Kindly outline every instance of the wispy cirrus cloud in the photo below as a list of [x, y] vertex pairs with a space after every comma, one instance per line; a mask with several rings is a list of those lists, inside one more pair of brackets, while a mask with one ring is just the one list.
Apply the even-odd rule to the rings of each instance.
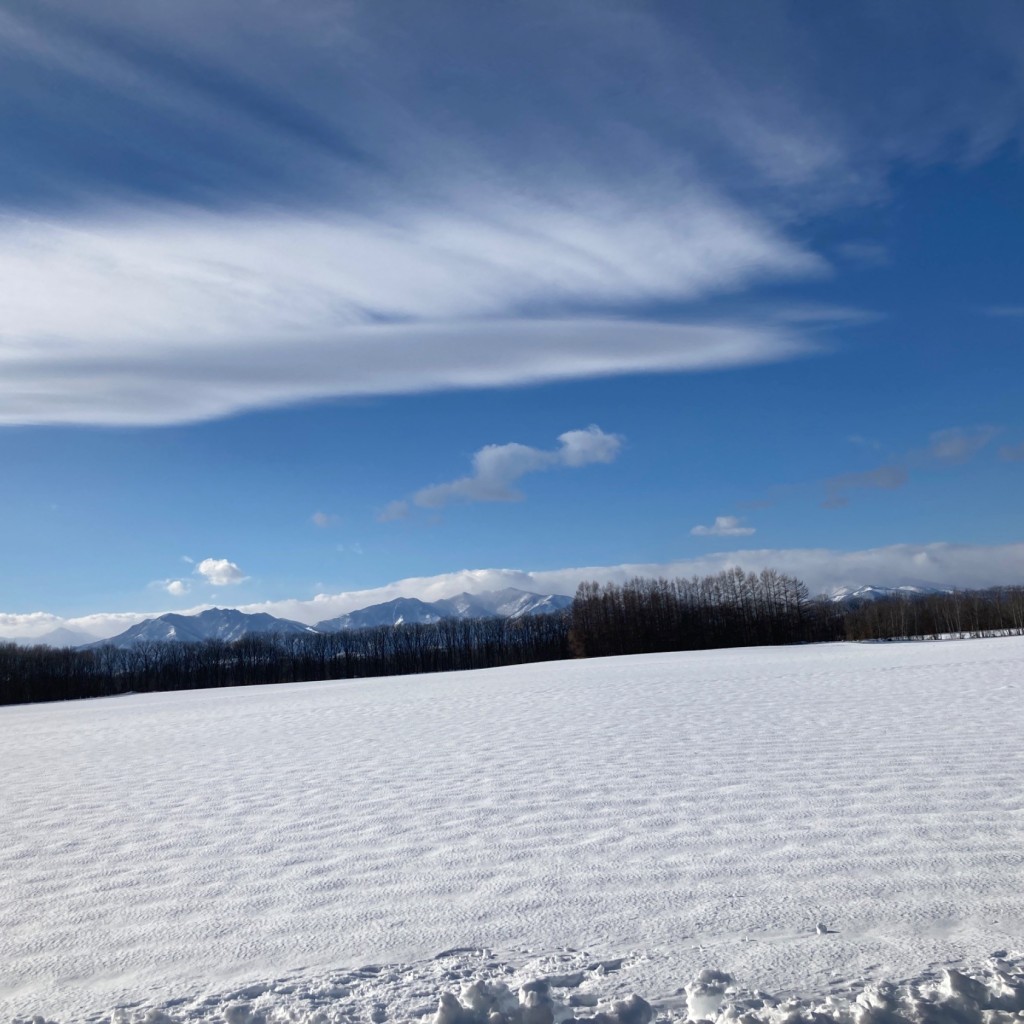
[[554, 450], [545, 450], [517, 443], [488, 445], [476, 452], [472, 458], [473, 474], [455, 480], [422, 488], [413, 495], [412, 502], [422, 508], [439, 508], [453, 502], [504, 502], [521, 500], [524, 495], [513, 486], [525, 475], [555, 468], [577, 468], [591, 464], [613, 462], [621, 450], [623, 439], [618, 435], [606, 433], [594, 424], [586, 429], [568, 431], [558, 436], [559, 446]]
[[843, 507], [849, 503], [851, 492], [862, 489], [895, 490], [904, 486], [910, 477], [906, 465], [892, 464], [878, 467], [867, 471], [846, 473], [831, 478], [825, 482], [826, 497], [821, 506], [831, 509]]
[[[131, 4], [121, 0], [44, 0], [0, 12], [0, 44], [12, 117], [0, 116], [0, 265], [4, 338], [0, 351], [0, 423], [177, 424], [317, 398], [507, 385], [621, 373], [700, 370], [787, 359], [814, 348], [801, 324], [688, 316], [686, 304], [828, 272], [827, 261], [798, 239], [795, 227], [819, 212], [879, 196], [892, 162], [982, 158], [1019, 131], [1020, 55], [1005, 41], [1019, 37], [1023, 17], [1015, 6], [993, 2], [966, 23], [953, 3], [846, 12], [841, 35], [828, 20], [798, 25], [769, 5], [749, 13], [746, 33], [716, 6], [624, 7], [614, 3], [518, 4], [485, 12], [443, 1], [393, 20], [374, 3], [313, 0], [298, 11], [270, 4]], [[850, 239], [846, 256], [878, 258], [862, 239]], [[654, 303], [675, 309], [670, 323], [647, 319]], [[865, 68], [861, 52], [899, 55]], [[919, 33], [923, 12], [936, 31]]]
[[988, 315], [995, 317], [1020, 318], [1024, 316], [1024, 306], [994, 306], [988, 307], [983, 311]]
[[401, 499], [389, 502], [376, 514], [377, 521], [382, 523], [391, 522], [407, 518], [409, 516], [411, 509], [408, 501]]
[[[841, 474], [827, 479], [824, 484], [826, 495], [821, 507], [835, 509], [848, 505], [853, 492], [860, 490], [898, 490], [908, 483], [913, 469], [929, 466], [952, 466], [966, 463], [998, 436], [1000, 429], [989, 424], [970, 428], [954, 427], [932, 432], [925, 447], [913, 449], [880, 466], [867, 470]], [[850, 437], [851, 442], [875, 448], [879, 447], [877, 442], [867, 442], [862, 437]]]
[[[673, 167], [681, 180], [735, 180], [736, 191], [800, 189], [804, 201], [854, 194], [876, 185], [891, 160], [971, 159], [992, 152], [1019, 129], [1020, 55], [1016, 45], [1024, 19], [1016, 3], [995, 0], [966, 20], [955, 0], [847, 9], [836, 19], [794, 19], [774, 5], [746, 12], [746, 32], [737, 32], [733, 12], [719, 6], [628, 7], [603, 0], [552, 5], [536, 0], [487, 11], [450, 0], [408, 10], [400, 21], [373, 0], [310, 0], [299, 10], [268, 4], [180, 0], [172, 7], [113, 0], [43, 0], [0, 11], [0, 45], [5, 53], [5, 86], [30, 117], [9, 125], [24, 168], [3, 182], [13, 199], [142, 193], [206, 204], [279, 201], [300, 191], [319, 205], [396, 182], [402, 186], [471, 181], [507, 169], [532, 187], [555, 172], [572, 181], [596, 156], [620, 184], [650, 185], [642, 168]], [[37, 88], [44, 72], [53, 90]], [[73, 109], [59, 98], [75, 94]], [[931, 31], [919, 31], [925, 14]]]
[[967, 429], [958, 427], [941, 430], [933, 433], [926, 453], [927, 457], [937, 462], [954, 464], [965, 462], [991, 442], [1000, 432], [998, 428], [991, 426], [980, 426]]
[[0, 350], [0, 423], [94, 423], [153, 424], [190, 421], [318, 397], [417, 392], [662, 370], [698, 370], [776, 361], [813, 350], [813, 342], [785, 323], [653, 322], [622, 314], [640, 302], [690, 299], [747, 285], [759, 279], [821, 273], [825, 265], [752, 215], [714, 197], [675, 198], [655, 211], [601, 195], [540, 202], [498, 193], [461, 207], [390, 210], [386, 224], [350, 215], [130, 211], [69, 221], [0, 216], [0, 272], [7, 284], [2, 301], [6, 340]]
[[837, 253], [843, 259], [851, 263], [868, 267], [882, 267], [888, 265], [891, 261], [890, 253], [885, 246], [877, 242], [859, 241], [847, 241], [837, 246]]

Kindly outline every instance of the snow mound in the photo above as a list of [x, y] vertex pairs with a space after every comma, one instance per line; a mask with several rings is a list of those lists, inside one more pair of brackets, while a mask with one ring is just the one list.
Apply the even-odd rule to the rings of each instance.
[[686, 989], [688, 1000], [692, 1002], [694, 993], [721, 993], [719, 1006], [701, 1017], [715, 1024], [841, 1024], [1007, 1024], [1024, 1019], [1024, 973], [1019, 962], [1014, 965], [1002, 958], [993, 958], [988, 965], [969, 974], [950, 968], [942, 969], [939, 978], [924, 977], [900, 984], [884, 981], [867, 986], [851, 1001], [830, 996], [821, 1001], [794, 999], [778, 1000], [761, 992], [740, 993], [730, 985], [723, 987], [718, 980], [725, 977], [716, 973], [716, 984], [709, 986], [698, 981]]
[[[1024, 1016], [1024, 961], [1000, 951], [974, 970], [927, 970], [914, 980], [902, 982], [851, 983], [857, 994], [778, 998], [760, 990], [742, 990], [728, 973], [707, 968], [673, 994], [648, 1000], [630, 991], [630, 957], [601, 962], [575, 950], [513, 963], [484, 950], [459, 950], [418, 964], [376, 965], [304, 979], [294, 975], [216, 995], [171, 1000], [161, 1006], [118, 1007], [108, 1015], [88, 1018], [113, 1024], [412, 1024], [668, 1024], [685, 1021], [713, 1024], [1017, 1024]], [[43, 1017], [15, 1018], [12, 1024], [55, 1024]]]

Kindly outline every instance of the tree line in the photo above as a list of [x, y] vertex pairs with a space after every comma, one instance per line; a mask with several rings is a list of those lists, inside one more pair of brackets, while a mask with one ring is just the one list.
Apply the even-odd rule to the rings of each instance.
[[0, 643], [0, 705], [115, 695], [130, 692], [167, 691], [331, 679], [339, 679], [473, 669], [561, 659], [569, 656], [565, 617], [557, 614], [509, 619], [450, 619], [431, 624], [405, 624], [326, 633], [291, 634], [253, 633], [232, 642], [210, 639], [195, 643], [171, 641], [143, 641], [125, 649], [107, 645], [86, 649], [26, 647]]
[[637, 578], [623, 585], [584, 583], [578, 588], [570, 613], [570, 649], [575, 656], [586, 657], [731, 647], [789, 644], [843, 639], [842, 611], [827, 599], [810, 600], [807, 586], [795, 577], [767, 569], [758, 574], [734, 568], [713, 575], [676, 580]]
[[1004, 635], [1024, 635], [1024, 586], [1015, 586], [932, 594], [901, 593], [878, 599], [849, 609], [844, 616], [845, 638], [853, 640], [881, 639], [885, 640], [951, 637], [978, 637]]
[[79, 650], [0, 643], [0, 705], [146, 692], [476, 669], [570, 658], [830, 641], [952, 636], [1024, 635], [1024, 586], [932, 594], [904, 593], [857, 604], [837, 603], [824, 596], [812, 598], [801, 580], [769, 569], [757, 574], [736, 568], [708, 576], [674, 580], [637, 578], [623, 585], [581, 583], [570, 608], [559, 613], [511, 619], [452, 619], [430, 624], [406, 624], [319, 634], [251, 634], [233, 642], [141, 642], [127, 649], [108, 645]]

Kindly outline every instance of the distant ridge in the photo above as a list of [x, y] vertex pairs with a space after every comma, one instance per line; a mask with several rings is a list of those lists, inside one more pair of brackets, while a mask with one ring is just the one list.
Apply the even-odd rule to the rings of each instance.
[[835, 590], [829, 595], [831, 600], [836, 603], [864, 603], [885, 598], [904, 596], [909, 597], [948, 593], [952, 592], [950, 588], [946, 588], [930, 586], [904, 585], [893, 587], [886, 587], [869, 585], [854, 587], [842, 587]]
[[[108, 645], [123, 648], [146, 642], [175, 641], [193, 643], [209, 639], [231, 642], [251, 634], [307, 634], [405, 624], [432, 624], [444, 619], [507, 618], [556, 613], [571, 607], [574, 598], [558, 594], [543, 595], [514, 588], [474, 594], [464, 592], [452, 597], [429, 602], [409, 597], [402, 597], [366, 607], [310, 625], [264, 613], [246, 613], [231, 608], [214, 608], [192, 615], [168, 613], [148, 619], [108, 639], [98, 639], [93, 635], [62, 627], [36, 637], [23, 637], [5, 641], [22, 646], [97, 648]], [[867, 584], [838, 587], [826, 595], [832, 602], [852, 607], [891, 597], [921, 597], [951, 593], [954, 588], [927, 585], [907, 584], [891, 587]]]
[[541, 595], [512, 588], [478, 594], [462, 593], [454, 597], [433, 602], [425, 602], [415, 598], [399, 598], [318, 622], [313, 628], [318, 632], [329, 632], [386, 625], [411, 624], [427, 624], [450, 618], [465, 619], [490, 617], [517, 618], [528, 615], [553, 613], [571, 606], [573, 598], [563, 595]]
[[293, 634], [315, 632], [312, 628], [304, 624], [263, 613], [248, 614], [234, 609], [213, 608], [192, 616], [170, 613], [146, 620], [111, 638], [86, 645], [90, 647], [112, 646], [122, 648], [135, 646], [141, 643], [175, 641], [191, 643], [214, 639], [230, 642], [255, 633]]
[[91, 644], [97, 639], [95, 635], [69, 629], [65, 627], [59, 627], [37, 637], [21, 637], [1, 642], [14, 643], [21, 647], [44, 646], [55, 648], [78, 647]]
[[[248, 614], [235, 609], [213, 608], [194, 615], [169, 613], [146, 620], [109, 639], [97, 640], [86, 637], [86, 641], [71, 639], [60, 642], [43, 638], [25, 643], [47, 643], [53, 646], [66, 646], [131, 648], [142, 643], [175, 641], [185, 643], [194, 643], [212, 639], [231, 642], [252, 634], [309, 634], [401, 624], [428, 624], [451, 618], [464, 619], [495, 617], [510, 618], [553, 613], [571, 606], [573, 598], [563, 595], [541, 595], [509, 588], [503, 590], [474, 595], [466, 593], [433, 602], [425, 602], [415, 598], [399, 598], [319, 622], [313, 626], [263, 613]], [[69, 630], [57, 631], [76, 637]]]

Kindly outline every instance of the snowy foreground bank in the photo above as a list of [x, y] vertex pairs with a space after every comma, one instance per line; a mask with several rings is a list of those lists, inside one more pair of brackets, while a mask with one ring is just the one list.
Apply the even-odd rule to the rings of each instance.
[[398, 1021], [437, 1016], [438, 1024], [546, 1024], [573, 1016], [643, 1024], [652, 1016], [776, 1022], [816, 1018], [860, 1023], [993, 1024], [1024, 1010], [1024, 794], [1024, 641], [1014, 638], [963, 642], [756, 649], [562, 663], [453, 675], [166, 694], [0, 709], [0, 1021], [16, 1018], [269, 1022]]

